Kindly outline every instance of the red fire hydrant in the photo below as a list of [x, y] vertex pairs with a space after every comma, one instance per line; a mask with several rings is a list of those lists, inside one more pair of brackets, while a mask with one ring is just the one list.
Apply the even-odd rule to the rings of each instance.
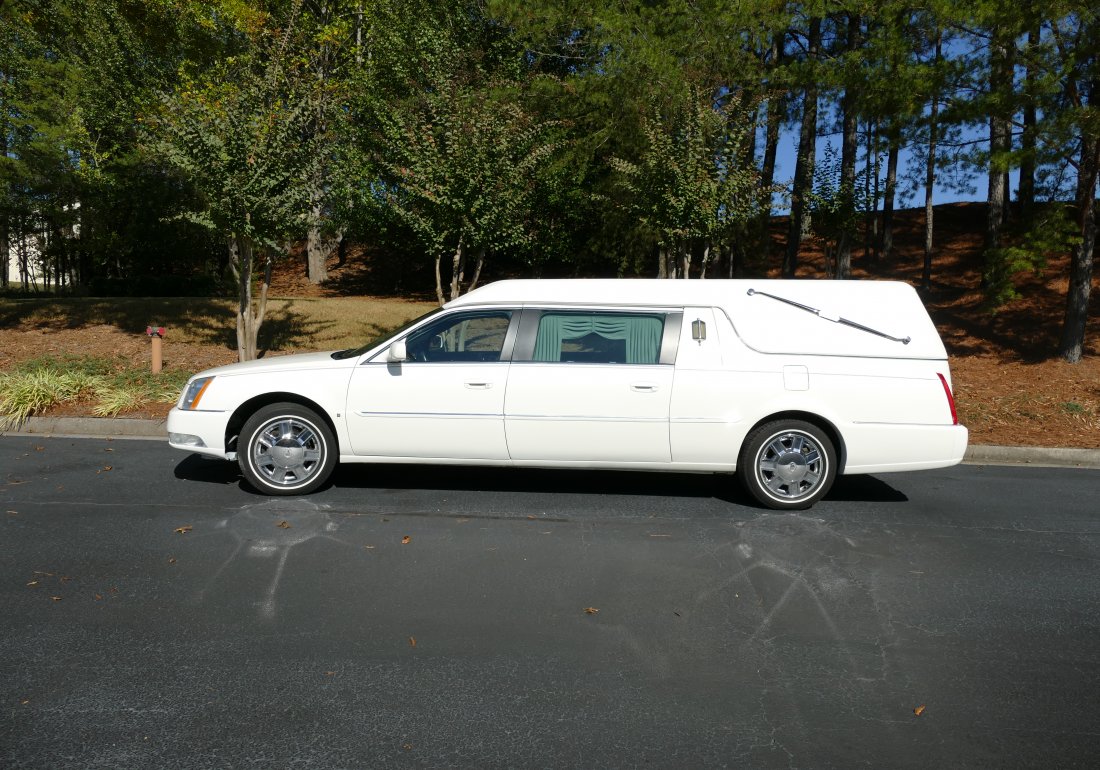
[[155, 324], [147, 325], [146, 333], [151, 339], [152, 346], [151, 357], [151, 370], [153, 374], [160, 374], [162, 367], [162, 338], [165, 336], [166, 328]]

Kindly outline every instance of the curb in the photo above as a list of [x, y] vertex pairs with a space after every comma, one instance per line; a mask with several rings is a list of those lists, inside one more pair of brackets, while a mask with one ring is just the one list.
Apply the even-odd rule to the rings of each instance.
[[[30, 417], [16, 429], [1, 431], [0, 436], [29, 435], [82, 438], [87, 437], [104, 437], [167, 441], [166, 420], [123, 418], [67, 417]], [[1035, 467], [1055, 467], [1100, 469], [1100, 450], [1094, 449], [970, 445], [962, 463], [973, 465], [1029, 465]]]
[[0, 432], [0, 436], [31, 435], [62, 437], [105, 437], [167, 441], [166, 420], [127, 418], [65, 417], [29, 417], [21, 424], [15, 428]]
[[1036, 467], [1088, 468], [1095, 469], [1100, 468], [1100, 450], [1072, 448], [1030, 447], [1014, 447], [983, 445], [973, 445], [968, 447], [963, 464], [980, 465], [1030, 465]]

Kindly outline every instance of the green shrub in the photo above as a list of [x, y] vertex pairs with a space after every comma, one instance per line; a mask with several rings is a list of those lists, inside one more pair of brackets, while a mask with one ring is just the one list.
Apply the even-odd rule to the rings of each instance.
[[71, 355], [58, 358], [47, 357], [25, 361], [9, 371], [0, 372], [0, 426], [6, 428], [19, 425], [32, 415], [39, 415], [56, 405], [81, 398], [89, 398], [94, 402], [93, 411], [98, 416], [115, 416], [122, 412], [137, 408], [146, 403], [173, 403], [186, 381], [187, 373], [175, 372], [155, 376], [143, 367], [139, 368], [123, 358], [115, 360]]

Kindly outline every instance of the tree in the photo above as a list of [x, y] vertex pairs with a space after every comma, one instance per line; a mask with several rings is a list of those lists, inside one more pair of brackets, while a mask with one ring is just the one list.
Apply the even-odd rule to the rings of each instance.
[[371, 43], [370, 30], [365, 28], [373, 9], [362, 0], [310, 0], [305, 2], [299, 23], [301, 40], [297, 44], [300, 50], [309, 50], [309, 98], [310, 116], [304, 138], [317, 154], [307, 186], [306, 230], [305, 234], [306, 272], [310, 283], [320, 283], [328, 278], [326, 261], [342, 243], [349, 216], [347, 202], [358, 179], [369, 171], [353, 161], [363, 161], [363, 156], [354, 152], [354, 124], [351, 104], [353, 83], [363, 83], [357, 72], [367, 66], [363, 48]]
[[640, 158], [633, 160], [614, 158], [611, 163], [622, 176], [628, 207], [653, 236], [659, 249], [658, 278], [691, 277], [693, 241], [700, 241], [703, 249], [703, 275], [712, 249], [737, 229], [743, 233], [759, 208], [758, 173], [744, 153], [752, 128], [749, 113], [735, 98], [717, 107], [696, 88], [688, 86], [681, 102], [672, 104], [643, 121], [642, 129], [646, 141]]
[[[385, 194], [388, 204], [415, 231], [434, 258], [437, 299], [442, 303], [476, 287], [489, 252], [526, 245], [531, 238], [530, 208], [540, 182], [540, 174], [560, 143], [553, 135], [554, 122], [536, 120], [514, 99], [515, 83], [491, 83], [479, 87], [461, 85], [453, 78], [439, 82], [413, 100], [406, 110], [395, 110], [382, 118], [383, 140], [379, 161], [388, 183]], [[445, 298], [441, 266], [445, 250], [451, 253], [449, 290]], [[469, 253], [474, 253], [473, 275], [467, 279]]]
[[302, 140], [310, 120], [307, 58], [291, 48], [299, 2], [293, 3], [279, 31], [273, 19], [263, 14], [247, 17], [248, 27], [241, 30], [246, 43], [240, 53], [200, 73], [184, 72], [180, 87], [162, 97], [161, 109], [149, 125], [149, 145], [196, 191], [198, 205], [186, 215], [226, 240], [230, 267], [238, 287], [237, 338], [239, 360], [246, 361], [257, 357], [257, 336], [264, 319], [272, 262], [283, 250], [284, 240], [300, 229], [316, 158], [309, 143]]

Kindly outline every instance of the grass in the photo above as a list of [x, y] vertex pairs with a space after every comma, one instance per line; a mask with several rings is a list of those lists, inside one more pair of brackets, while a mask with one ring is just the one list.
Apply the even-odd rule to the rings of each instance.
[[[37, 297], [28, 299], [0, 298], [0, 328], [29, 327], [72, 329], [96, 325], [110, 325], [138, 335], [149, 325], [166, 325], [168, 341], [222, 346], [236, 349], [235, 304], [233, 300], [210, 298], [63, 298]], [[260, 331], [259, 347], [266, 351], [317, 350], [355, 347], [436, 307], [435, 303], [388, 298], [346, 297], [269, 299], [266, 317]]]
[[[120, 356], [95, 355], [67, 355], [30, 359], [0, 372], [0, 427], [13, 426], [62, 404], [76, 402], [88, 403], [97, 416], [115, 416], [152, 403], [174, 403], [187, 378], [187, 373], [167, 368], [158, 376], [151, 375], [146, 362]], [[212, 298], [86, 298], [45, 296], [26, 299], [0, 298], [0, 328], [65, 330], [108, 325], [128, 334], [142, 335], [147, 325], [167, 326], [167, 346], [180, 343], [236, 350], [235, 302], [231, 300]], [[357, 347], [437, 306], [433, 303], [387, 298], [350, 297], [270, 299], [258, 344], [262, 352], [293, 352]]]
[[92, 402], [94, 415], [113, 416], [149, 402], [170, 403], [175, 401], [187, 380], [187, 373], [176, 372], [153, 376], [145, 366], [135, 367], [130, 360], [85, 356], [64, 356], [59, 358], [47, 357], [28, 360], [0, 374], [0, 426], [7, 428], [20, 424], [33, 415], [38, 415], [59, 404], [86, 399]]

